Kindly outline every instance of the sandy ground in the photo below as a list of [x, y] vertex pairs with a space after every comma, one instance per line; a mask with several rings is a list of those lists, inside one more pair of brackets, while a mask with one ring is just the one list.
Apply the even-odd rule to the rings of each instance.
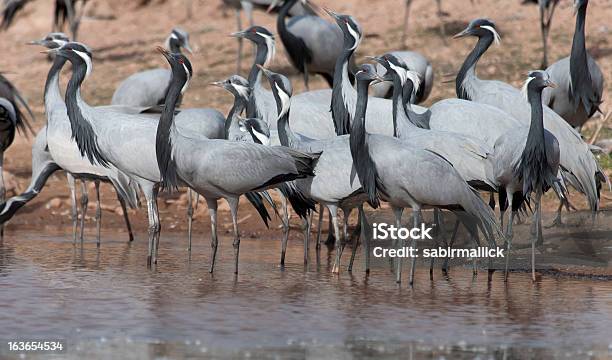
[[[191, 58], [196, 75], [184, 100], [185, 107], [212, 107], [228, 112], [231, 96], [206, 84], [222, 79], [235, 72], [235, 40], [226, 35], [236, 30], [233, 10], [223, 10], [220, 0], [194, 1], [192, 18], [187, 17], [186, 1], [172, 0], [138, 9], [132, 2], [113, 0], [94, 0], [89, 15], [83, 21], [79, 39], [94, 49], [94, 72], [84, 86], [84, 97], [92, 104], [108, 104], [115, 88], [123, 78], [137, 71], [166, 65], [164, 59], [154, 50], [154, 46], [161, 44], [172, 27], [178, 25], [191, 32], [191, 41], [197, 52]], [[366, 36], [359, 50], [359, 57], [405, 48], [422, 52], [433, 64], [436, 78], [433, 91], [425, 106], [446, 97], [454, 97], [454, 83], [448, 83], [473, 45], [474, 40], [445, 40], [440, 35], [440, 21], [435, 12], [435, 2], [428, 0], [414, 1], [410, 24], [410, 35], [405, 47], [400, 44], [403, 15], [403, 0], [348, 0], [340, 2], [319, 0], [319, 4], [340, 12], [353, 14], [361, 23]], [[522, 6], [518, 0], [500, 1], [480, 0], [472, 4], [465, 1], [443, 1], [447, 35], [461, 31], [474, 17], [489, 17], [495, 20], [502, 36], [501, 46], [493, 47], [482, 60], [479, 68], [480, 76], [505, 80], [519, 87], [527, 71], [537, 68], [541, 58], [541, 51], [538, 12], [536, 6]], [[39, 130], [44, 124], [42, 91], [49, 64], [37, 48], [23, 45], [28, 41], [44, 36], [50, 30], [52, 8], [51, 1], [38, 0], [27, 6], [12, 28], [2, 34], [0, 68], [18, 87], [29, 101], [37, 116], [34, 128]], [[8, 226], [10, 232], [30, 227], [70, 227], [70, 219], [68, 193], [64, 175], [59, 173], [50, 179], [42, 193], [21, 210]], [[587, 45], [607, 77], [612, 73], [612, 39], [608, 21], [612, 13], [609, 1], [593, 0], [590, 4], [587, 22]], [[9, 195], [24, 190], [29, 182], [31, 165], [30, 151], [32, 138], [19, 137], [5, 155], [5, 170], [11, 173], [7, 181], [12, 189]], [[558, 8], [551, 32], [550, 59], [554, 60], [569, 55], [574, 22], [570, 1], [564, 0]], [[185, 194], [164, 195], [161, 204], [162, 223], [165, 230], [185, 230]], [[105, 229], [123, 229], [121, 212], [112, 189], [104, 184], [102, 196], [103, 210], [103, 225]], [[240, 217], [244, 237], [256, 237], [268, 234], [250, 207], [243, 207]], [[290, 75], [296, 94], [304, 89], [301, 77], [290, 66], [280, 45], [273, 68]], [[138, 237], [145, 237], [146, 212], [129, 210]], [[207, 210], [202, 204], [196, 213], [196, 231], [205, 237], [208, 230]], [[254, 20], [275, 32], [274, 18], [258, 11]], [[603, 192], [602, 208], [610, 210], [612, 202], [611, 192]], [[610, 238], [610, 218], [603, 216], [603, 238]], [[246, 47], [243, 73], [249, 67], [252, 51]], [[583, 198], [574, 196], [573, 201], [579, 209], [587, 209]], [[600, 137], [610, 137], [612, 120], [602, 131]], [[322, 79], [311, 79], [311, 88], [324, 87]], [[587, 137], [601, 120], [595, 118], [586, 130]], [[222, 206], [221, 221], [227, 224], [229, 219], [227, 208]], [[93, 204], [91, 200], [87, 224], [92, 227]], [[556, 204], [549, 195], [546, 205], [551, 210]], [[560, 238], [572, 238], [573, 234], [561, 232]], [[612, 110], [606, 94], [604, 108]], [[278, 220], [272, 224], [276, 236]], [[612, 83], [607, 81], [607, 95]], [[92, 186], [89, 199], [93, 199]]]

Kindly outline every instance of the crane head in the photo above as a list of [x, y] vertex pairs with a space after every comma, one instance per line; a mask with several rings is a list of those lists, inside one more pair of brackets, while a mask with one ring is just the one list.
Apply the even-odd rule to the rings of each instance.
[[479, 38], [486, 37], [491, 37], [496, 44], [500, 43], [501, 38], [496, 28], [495, 23], [488, 19], [480, 18], [472, 21], [470, 23], [464, 30], [454, 36], [453, 38], [460, 38], [468, 36], [474, 36]]
[[45, 47], [49, 49], [53, 49], [58, 48], [69, 42], [70, 40], [64, 33], [58, 32], [53, 32], [48, 34], [44, 38], [37, 40], [31, 41], [26, 44], [31, 45], [40, 45]]
[[355, 78], [357, 82], [366, 82], [370, 83], [374, 82], [377, 83], [385, 80], [378, 74], [374, 65], [370, 64], [362, 64], [359, 69], [355, 74]]
[[249, 132], [254, 142], [260, 144], [267, 146], [270, 145], [270, 132], [268, 124], [264, 120], [255, 118], [240, 118], [239, 122], [238, 122], [240, 130], [244, 132]]
[[233, 94], [235, 97], [239, 97], [244, 100], [248, 100], [250, 96], [251, 89], [247, 80], [241, 76], [237, 75], [233, 75], [228, 78], [224, 80], [211, 83], [211, 85], [221, 87]]
[[341, 29], [343, 33], [344, 37], [344, 45], [347, 50], [354, 51], [359, 45], [363, 37], [363, 33], [361, 27], [357, 21], [351, 15], [346, 15], [338, 14], [329, 9], [325, 8], [325, 11], [335, 20], [337, 24]]
[[87, 46], [81, 43], [77, 42], [69, 42], [60, 47], [57, 51], [57, 55], [62, 56], [68, 59], [73, 65], [78, 66], [85, 66], [86, 70], [85, 79], [89, 77], [93, 69], [93, 59], [91, 51]]

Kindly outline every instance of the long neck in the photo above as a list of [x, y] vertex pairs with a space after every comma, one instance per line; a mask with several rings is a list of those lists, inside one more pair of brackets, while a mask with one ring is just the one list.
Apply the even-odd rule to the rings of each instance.
[[527, 142], [533, 144], [541, 144], [543, 147], [544, 141], [543, 109], [542, 100], [541, 102], [542, 89], [537, 90], [535, 89], [528, 89], [528, 100], [530, 104], [531, 108], [531, 121], [528, 136]]
[[337, 59], [335, 66], [331, 105], [332, 116], [337, 135], [344, 135], [350, 133], [351, 119], [351, 105], [355, 103], [355, 91], [350, 82], [348, 70], [349, 61], [355, 50], [348, 50], [346, 44], [342, 53]]
[[244, 110], [246, 106], [246, 102], [240, 95], [235, 95], [234, 103], [232, 107], [229, 112], [224, 125], [225, 131], [224, 139], [229, 140], [230, 130], [235, 123], [237, 116], [241, 114]]
[[493, 42], [493, 34], [487, 34], [480, 37], [474, 49], [470, 53], [464, 62], [456, 78], [456, 96], [461, 99], [470, 100], [470, 94], [465, 89], [465, 82], [476, 78], [475, 69], [480, 58], [487, 50]]
[[354, 167], [364, 191], [368, 197], [368, 202], [376, 209], [379, 205], [377, 182], [378, 177], [375, 164], [370, 154], [368, 140], [368, 135], [366, 131], [365, 118], [367, 108], [368, 96], [368, 82], [357, 81], [357, 101], [354, 120], [351, 127], [349, 142]]
[[[299, 140], [298, 138], [291, 128], [289, 123], [290, 113], [290, 109], [282, 116], [278, 118], [277, 125], [278, 134], [281, 145], [292, 148], [297, 148], [299, 144]], [[281, 111], [280, 107], [276, 107], [279, 114]]]
[[173, 72], [168, 91], [164, 104], [164, 108], [158, 124], [156, 136], [156, 150], [157, 160], [160, 171], [162, 188], [172, 190], [178, 188], [178, 177], [176, 163], [172, 157], [173, 149], [173, 142], [176, 141], [176, 127], [174, 121], [174, 112], [183, 87], [186, 81], [177, 79], [173, 68]]
[[290, 10], [295, 4], [298, 0], [289, 0], [284, 2], [280, 9], [276, 20], [277, 24], [277, 30], [279, 34], [285, 43], [285, 39], [294, 38], [296, 37], [293, 34], [287, 30], [286, 25], [286, 19]]
[[73, 62], [72, 69], [73, 73], [68, 83], [65, 98], [69, 120], [71, 124], [72, 137], [76, 142], [82, 156], [86, 156], [92, 164], [96, 163], [109, 168], [109, 162], [100, 150], [97, 140], [97, 135], [93, 127], [93, 119], [89, 119], [83, 114], [89, 112], [89, 107], [83, 100], [80, 95], [80, 87], [86, 76], [87, 67], [83, 64], [78, 64]]
[[54, 104], [63, 103], [64, 102], [61, 96], [59, 85], [59, 78], [61, 70], [65, 64], [67, 60], [64, 56], [56, 56], [51, 67], [48, 74], [45, 85], [44, 98], [46, 111], [49, 111]]
[[260, 44], [258, 43], [256, 47], [256, 55], [254, 63], [250, 71], [248, 78], [249, 85], [252, 87], [254, 86], [256, 82], [261, 82], [261, 73], [260, 69], [257, 65], [264, 66], [268, 55], [268, 49], [266, 44]]
[[586, 19], [587, 5], [585, 4], [578, 9], [576, 23], [571, 52], [570, 63], [571, 93], [575, 110], [582, 102], [589, 117], [595, 112], [600, 102], [593, 85], [589, 69], [585, 38], [585, 23]]
[[262, 74], [259, 67], [256, 65], [265, 65], [266, 60], [268, 55], [268, 50], [267, 45], [263, 44], [257, 44], [257, 47], [255, 61], [250, 71], [248, 78], [249, 85], [253, 89], [247, 105], [247, 109], [246, 113], [247, 117], [257, 117], [257, 111], [256, 98], [257, 94], [262, 88], [261, 82]]
[[400, 80], [396, 77], [394, 80], [393, 93], [392, 99], [393, 107], [394, 137], [402, 138], [408, 136], [416, 127], [410, 120], [408, 112], [410, 109], [410, 102], [409, 102], [413, 87], [411, 81], [409, 81], [402, 87]]

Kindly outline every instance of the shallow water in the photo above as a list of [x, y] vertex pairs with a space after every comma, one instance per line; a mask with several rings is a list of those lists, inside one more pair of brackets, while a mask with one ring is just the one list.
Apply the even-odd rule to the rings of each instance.
[[90, 241], [75, 247], [66, 235], [48, 234], [7, 235], [0, 251], [0, 339], [59, 338], [68, 340], [68, 350], [62, 357], [75, 358], [110, 357], [114, 358], [187, 357], [324, 358], [391, 358], [399, 355], [434, 358], [603, 358], [612, 357], [612, 282], [547, 276], [534, 284], [527, 273], [513, 273], [508, 284], [504, 284], [501, 273], [495, 273], [492, 284], [487, 284], [485, 271], [474, 278], [470, 268], [453, 267], [447, 277], [436, 271], [432, 282], [427, 268], [417, 268], [416, 287], [397, 286], [384, 261], [375, 263], [370, 277], [365, 278], [360, 255], [352, 275], [345, 271], [338, 276], [330, 274], [333, 253], [323, 249], [318, 267], [313, 259], [307, 269], [302, 266], [302, 243], [290, 242], [286, 268], [282, 270], [277, 266], [280, 250], [278, 240], [243, 239], [241, 244], [240, 275], [234, 278], [231, 239], [221, 238], [221, 257], [214, 275], [208, 273], [210, 248], [207, 239], [196, 238], [191, 261], [185, 250], [186, 240], [179, 234], [165, 234], [161, 243], [159, 264], [152, 270], [145, 266], [146, 240], [140, 237], [132, 245], [125, 243], [123, 234], [104, 234], [101, 249]]

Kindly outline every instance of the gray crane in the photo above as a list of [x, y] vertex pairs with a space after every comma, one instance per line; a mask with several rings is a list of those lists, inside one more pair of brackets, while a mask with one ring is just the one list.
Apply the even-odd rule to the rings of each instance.
[[[215, 86], [221, 87], [230, 92], [234, 97], [234, 103], [228, 114], [225, 127], [225, 139], [235, 141], [246, 141], [266, 145], [271, 145], [271, 139], [269, 127], [261, 124], [263, 120], [253, 118], [249, 119], [240, 118], [240, 115], [245, 109], [250, 97], [250, 88], [247, 80], [238, 75], [233, 75], [226, 79], [227, 80], [211, 83]], [[304, 197], [292, 183], [280, 184], [278, 189], [283, 211], [282, 219], [283, 235], [280, 266], [284, 266], [286, 249], [290, 229], [289, 225], [289, 213], [287, 207], [287, 199], [290, 202], [293, 209], [299, 217], [306, 220], [309, 216], [309, 212], [314, 209], [315, 204]], [[269, 196], [265, 198], [272, 206], [276, 211], [276, 206]], [[274, 137], [274, 145], [280, 145], [277, 132]], [[248, 134], [245, 125], [248, 121], [250, 125]], [[307, 253], [305, 257], [307, 262]]]
[[[247, 15], [250, 27], [254, 26], [253, 15], [253, 9], [261, 9], [270, 12], [273, 10], [277, 11], [279, 10], [278, 6], [271, 6], [274, 0], [223, 0], [224, 5], [234, 9], [237, 23], [237, 31], [239, 32], [243, 31], [242, 26], [241, 11], [244, 10]], [[301, 3], [298, 3], [289, 9], [289, 13], [291, 16], [312, 15], [314, 14], [310, 8], [303, 7]], [[243, 45], [243, 38], [238, 38], [237, 65], [237, 73], [241, 73], [241, 65]]]
[[548, 74], [542, 71], [532, 71], [529, 75], [523, 89], [531, 108], [531, 121], [529, 126], [522, 126], [511, 130], [497, 139], [494, 149], [495, 177], [499, 186], [504, 188], [508, 195], [509, 206], [512, 210], [508, 224], [505, 276], [507, 277], [509, 254], [511, 247], [513, 217], [522, 202], [529, 200], [534, 192], [535, 209], [534, 214], [535, 233], [531, 243], [532, 257], [532, 278], [535, 282], [535, 245], [543, 243], [541, 216], [541, 200], [542, 194], [552, 187], [559, 189], [557, 175], [559, 168], [560, 152], [559, 143], [553, 134], [544, 128], [542, 97], [542, 90], [547, 87], [555, 87]]
[[429, 129], [422, 129], [415, 125], [410, 119], [415, 116], [409, 101], [404, 102], [418, 92], [420, 84], [420, 78], [418, 73], [408, 70], [408, 65], [391, 53], [372, 58], [387, 70], [384, 79], [393, 82], [393, 105], [395, 110], [393, 116], [394, 136], [412, 145], [438, 153], [450, 162], [461, 175], [463, 179], [475, 188], [490, 191], [498, 191], [492, 176], [492, 168], [491, 155], [493, 151], [492, 147], [475, 137], [451, 132]]
[[[123, 210], [131, 241], [133, 237], [127, 213], [126, 200], [132, 208], [137, 206], [136, 188], [129, 181], [126, 176], [116, 169], [92, 165], [88, 160], [82, 157], [75, 143], [70, 140], [71, 132], [65, 103], [60, 94], [59, 85], [59, 74], [66, 60], [62, 58], [56, 57], [47, 77], [45, 88], [45, 108], [48, 120], [47, 126], [42, 128], [36, 137], [32, 152], [32, 177], [31, 184], [25, 192], [10, 199], [3, 204], [0, 213], [0, 222], [4, 223], [14, 216], [17, 210], [36, 197], [43, 187], [48, 177], [56, 171], [62, 169], [77, 178], [82, 179], [95, 180], [97, 190], [100, 181], [111, 182], [115, 187]], [[76, 241], [76, 224], [77, 220], [75, 195], [73, 191], [71, 198], [73, 205], [73, 241]], [[98, 238], [96, 243], [100, 244], [100, 221], [101, 214], [98, 197], [97, 204], [96, 218]], [[57, 48], [57, 43], [49, 39], [43, 39], [38, 43], [50, 48]]]
[[538, 4], [540, 17], [540, 27], [542, 40], [543, 52], [543, 56], [540, 68], [545, 69], [548, 65], [548, 39], [554, 13], [557, 6], [560, 0], [523, 0], [523, 3], [526, 4], [531, 3]]
[[544, 104], [548, 106], [579, 131], [584, 123], [594, 115], [596, 111], [600, 111], [599, 106], [602, 102], [602, 96], [604, 84], [604, 78], [601, 70], [594, 58], [587, 53], [585, 38], [585, 25], [588, 0], [575, 0], [574, 4], [577, 13], [576, 24], [571, 51], [571, 55], [560, 60], [551, 65], [546, 71], [550, 74], [553, 81], [559, 86], [555, 88], [548, 88], [544, 90], [542, 98]]
[[[333, 87], [333, 76], [336, 60], [341, 55], [343, 40], [343, 35], [338, 27], [316, 15], [310, 15], [294, 16], [287, 22], [289, 11], [299, 0], [273, 0], [270, 9], [281, 4], [277, 19], [277, 31], [292, 64], [303, 76], [306, 90], [309, 90], [309, 73], [321, 75], [327, 82], [329, 86]], [[311, 6], [307, 0], [300, 0], [302, 6]]]
[[[396, 225], [400, 227], [403, 209], [410, 206], [413, 210], [414, 227], [421, 226], [421, 209], [427, 206], [450, 210], [463, 220], [473, 236], [477, 236], [479, 227], [491, 245], [495, 245], [495, 237], [503, 238], [501, 231], [495, 222], [494, 213], [482, 200], [476, 191], [469, 186], [453, 166], [442, 156], [430, 150], [426, 150], [389, 136], [369, 133], [366, 129], [365, 120], [368, 103], [368, 88], [371, 82], [380, 78], [373, 65], [366, 64], [355, 74], [358, 94], [356, 115], [351, 127], [350, 138], [350, 148], [356, 172], [371, 205], [375, 208], [379, 207], [381, 199], [391, 205], [396, 218]], [[401, 259], [397, 262], [396, 281], [401, 282]], [[410, 285], [414, 282], [415, 259], [413, 256], [410, 277]], [[489, 266], [489, 280], [493, 269]], [[416, 240], [413, 240], [412, 247], [416, 248]], [[445, 184], [442, 188], [435, 184]], [[401, 240], [404, 247], [405, 240]]]
[[[158, 121], [152, 121], [151, 117], [120, 113], [104, 108], [92, 108], [80, 97], [80, 86], [92, 69], [92, 59], [90, 50], [84, 45], [79, 43], [69, 43], [59, 48], [58, 55], [65, 57], [73, 64], [73, 73], [66, 91], [66, 102], [73, 136], [82, 154], [92, 163], [121, 169], [133, 182], [137, 183], [145, 196], [149, 215], [149, 245], [148, 264], [156, 263], [160, 229], [159, 215], [156, 202], [159, 189], [160, 174], [155, 155], [155, 137]], [[206, 137], [179, 127], [183, 131], [194, 139]], [[171, 105], [173, 113], [176, 100], [167, 98], [166, 102]], [[264, 205], [260, 201], [252, 204], [257, 208]], [[164, 111], [170, 111], [169, 107], [164, 105]], [[187, 90], [185, 85], [181, 90]]]
[[[266, 147], [250, 143], [205, 138], [197, 139], [181, 134], [174, 123], [173, 104], [163, 110], [157, 130], [156, 139], [156, 147], [157, 161], [160, 169], [162, 186], [167, 189], [178, 187], [179, 181], [183, 181], [206, 198], [211, 217], [213, 254], [211, 264], [211, 271], [213, 270], [218, 246], [216, 227], [216, 212], [218, 199], [225, 198], [230, 206], [234, 231], [235, 273], [238, 274], [238, 263], [240, 239], [237, 220], [238, 202], [240, 196], [249, 192], [275, 187], [284, 182], [315, 175], [313, 171], [319, 155], [295, 151], [285, 147]], [[171, 66], [173, 79], [176, 78], [169, 90], [169, 98], [175, 101], [184, 85], [192, 77], [192, 68], [188, 59], [183, 54], [172, 54], [161, 47], [157, 49], [166, 57]]]
[[[290, 114], [292, 110], [292, 89], [290, 81], [284, 76], [273, 72], [262, 67], [261, 70], [268, 79], [275, 99], [278, 113], [277, 128], [281, 144], [297, 150], [311, 152], [322, 152], [314, 170], [315, 176], [311, 178], [295, 181], [296, 185], [306, 197], [324, 205], [331, 215], [331, 221], [334, 230], [336, 255], [332, 272], [338, 273], [340, 269], [340, 260], [342, 245], [342, 239], [346, 239], [349, 212], [356, 207], [360, 207], [365, 200], [359, 181], [353, 180], [352, 173], [353, 166], [349, 146], [349, 138], [345, 135], [322, 140], [312, 139], [293, 131], [290, 122]], [[338, 222], [338, 209], [341, 209], [344, 214], [343, 236], [341, 238]]]
[[[481, 80], [475, 72], [478, 61], [494, 41], [499, 42], [499, 35], [496, 30], [494, 23], [486, 19], [476, 19], [471, 22], [466, 29], [454, 36], [458, 38], [468, 36], [474, 36], [478, 38], [477, 43], [464, 62], [456, 78], [456, 91], [459, 98], [496, 106], [524, 124], [530, 119], [530, 106], [519, 90], [508, 84], [497, 80]], [[560, 173], [564, 181], [586, 196], [591, 210], [595, 212], [599, 205], [599, 194], [601, 183], [609, 181], [591, 151], [589, 145], [584, 142], [579, 133], [572, 128], [566, 121], [548, 107], [544, 105], [544, 127], [556, 137], [560, 145]], [[564, 202], [558, 208], [556, 223], [560, 221], [561, 212]]]
[[[117, 88], [113, 95], [111, 104], [116, 105], [125, 105], [139, 107], [152, 107], [163, 104], [171, 78], [171, 73], [169, 69], [157, 68], [136, 73], [131, 75], [122, 82]], [[188, 33], [180, 28], [174, 28], [166, 40], [165, 44], [169, 51], [179, 53], [184, 49], [191, 53], [192, 51], [189, 42], [189, 37]]]
[[[52, 27], [52, 32], [59, 32], [68, 24], [73, 40], [77, 38], [78, 31], [84, 12], [85, 5], [88, 0], [55, 0]], [[2, 21], [0, 25], [0, 29], [5, 30], [11, 26], [16, 16], [28, 3], [33, 2], [33, 0], [4, 0], [5, 6], [2, 12]], [[79, 2], [82, 3], [80, 7], [77, 6]]]
[[[394, 51], [389, 53], [405, 62], [410, 69], [419, 75], [421, 85], [418, 91], [414, 94], [410, 100], [412, 104], [419, 104], [426, 100], [430, 94], [433, 87], [434, 78], [434, 74], [432, 66], [425, 56], [415, 51]], [[372, 85], [370, 90], [371, 96], [377, 97], [390, 98], [392, 97], [393, 90], [390, 82], [380, 82]], [[378, 64], [377, 69], [380, 75], [385, 75], [385, 70], [382, 65]]]

